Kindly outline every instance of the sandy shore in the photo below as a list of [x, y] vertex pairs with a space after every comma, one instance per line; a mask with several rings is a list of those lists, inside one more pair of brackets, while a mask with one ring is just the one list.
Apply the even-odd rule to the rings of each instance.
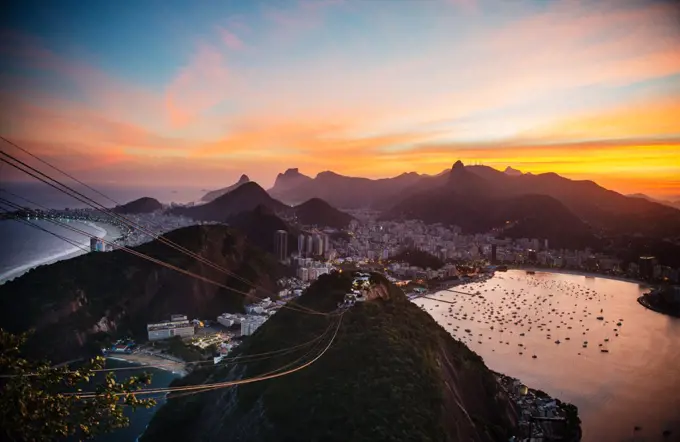
[[159, 369], [169, 371], [184, 376], [188, 373], [186, 364], [183, 362], [179, 362], [163, 358], [163, 357], [145, 353], [135, 353], [131, 354], [116, 354], [106, 357], [115, 360], [119, 360], [137, 364], [144, 366], [148, 366]]
[[[59, 261], [66, 260], [85, 254], [89, 252], [82, 249], [89, 249], [89, 238], [83, 240], [82, 248], [77, 248], [73, 247], [67, 251], [46, 257], [40, 260], [29, 263], [8, 271], [0, 276], [0, 285], [8, 281], [19, 277], [31, 270], [40, 266], [53, 264]], [[107, 241], [112, 241], [120, 237], [121, 233], [117, 227], [106, 223], [86, 221], [78, 221], [97, 230], [95, 235]]]

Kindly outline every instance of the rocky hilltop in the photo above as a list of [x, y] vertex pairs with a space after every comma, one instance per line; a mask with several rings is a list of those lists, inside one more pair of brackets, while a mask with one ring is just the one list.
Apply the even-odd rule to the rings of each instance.
[[247, 175], [243, 174], [237, 182], [230, 186], [220, 189], [208, 192], [200, 200], [204, 202], [209, 202], [214, 200], [236, 189], [242, 185], [251, 181]]
[[[91, 253], [37, 268], [18, 278], [0, 286], [0, 327], [12, 332], [23, 332], [32, 328], [36, 331], [28, 346], [30, 353], [57, 362], [75, 358], [93, 349], [98, 349], [102, 340], [121, 335], [146, 336], [146, 323], [166, 319], [173, 313], [183, 313], [192, 318], [214, 317], [221, 312], [242, 311], [245, 296], [177, 272], [120, 250], [111, 252]], [[206, 225], [187, 227], [170, 232], [164, 236], [219, 265], [265, 288], [274, 289], [279, 269], [273, 258], [246, 241], [245, 236], [225, 226]], [[238, 290], [248, 292], [251, 287], [157, 241], [137, 246], [135, 250]], [[268, 294], [253, 292], [262, 298]]]
[[[142, 437], [142, 442], [199, 440], [280, 441], [305, 440], [342, 441], [505, 441], [515, 432], [517, 420], [516, 410], [502, 388], [479, 356], [451, 336], [426, 313], [407, 300], [402, 292], [379, 275], [373, 274], [367, 301], [355, 304], [342, 317], [335, 340], [323, 356], [308, 367], [280, 378], [189, 395], [176, 392], [158, 412]], [[248, 356], [292, 347], [310, 341], [338, 325], [338, 318], [307, 314], [282, 309], [242, 344], [237, 355], [246, 361]], [[211, 383], [253, 377], [296, 362], [307, 353], [318, 354], [330, 339], [327, 335], [318, 346], [308, 346], [267, 358], [251, 358], [249, 362], [199, 369], [174, 385]], [[299, 303], [319, 311], [333, 311], [352, 285], [352, 277], [345, 272], [322, 276], [299, 298]]]
[[162, 204], [157, 200], [153, 198], [149, 197], [143, 197], [138, 199], [116, 207], [113, 210], [118, 213], [125, 214], [133, 214], [150, 213], [159, 210], [163, 208]]

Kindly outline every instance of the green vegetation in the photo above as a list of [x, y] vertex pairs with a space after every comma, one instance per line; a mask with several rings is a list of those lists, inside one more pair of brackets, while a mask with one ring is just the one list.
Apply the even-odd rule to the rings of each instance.
[[[0, 440], [31, 441], [54, 440], [72, 436], [82, 439], [127, 426], [130, 420], [123, 414], [124, 406], [134, 409], [141, 407], [148, 408], [156, 405], [153, 399], [142, 400], [135, 397], [135, 392], [151, 381], [150, 375], [133, 376], [121, 383], [117, 382], [114, 374], [109, 371], [103, 383], [93, 386], [91, 380], [97, 370], [103, 368], [104, 360], [100, 356], [75, 370], [65, 367], [52, 367], [48, 362], [34, 363], [22, 357], [20, 350], [26, 340], [26, 335], [14, 335], [0, 329], [0, 425]], [[76, 395], [68, 395], [68, 391], [79, 392], [84, 391], [96, 391], [95, 397], [87, 398]]]
[[[173, 398], [155, 415], [142, 441], [199, 439], [230, 440], [418, 441], [442, 441], [465, 440], [486, 441], [507, 439], [513, 427], [509, 405], [500, 392], [497, 382], [480, 357], [455, 340], [428, 315], [407, 300], [401, 290], [390, 284], [380, 275], [372, 275], [372, 282], [385, 285], [390, 298], [357, 304], [344, 314], [333, 345], [321, 358], [309, 367], [281, 378], [193, 395]], [[270, 372], [288, 364], [299, 366], [298, 359], [308, 360], [326, 346], [339, 318], [305, 314], [283, 309], [244, 342], [236, 354], [243, 356], [288, 348], [307, 342], [327, 332], [322, 341], [289, 353], [243, 364], [199, 370], [175, 384], [180, 385], [217, 382], [238, 378], [248, 378]], [[336, 273], [323, 276], [307, 290], [300, 300], [301, 304], [320, 311], [332, 311], [351, 285], [352, 275]], [[467, 413], [475, 419], [472, 425]]]
[[439, 258], [427, 252], [415, 249], [406, 249], [401, 251], [395, 256], [390, 259], [399, 262], [406, 262], [410, 265], [420, 267], [424, 269], [429, 268], [436, 270], [440, 269], [444, 264]]
[[[9, 332], [20, 333], [35, 327], [36, 333], [27, 343], [26, 354], [39, 357], [47, 357], [58, 362], [80, 356], [92, 349], [91, 342], [104, 343], [108, 334], [114, 337], [127, 336], [146, 339], [146, 323], [168, 319], [170, 314], [180, 312], [192, 317], [214, 317], [217, 312], [241, 312], [246, 300], [243, 295], [191, 277], [119, 250], [105, 253], [92, 253], [38, 268], [21, 277], [0, 286], [0, 322]], [[248, 280], [270, 289], [274, 288], [279, 268], [273, 258], [258, 248], [251, 246], [244, 237], [228, 227], [219, 225], [189, 227], [169, 232], [166, 237]], [[157, 241], [152, 241], [134, 249], [239, 291], [247, 292], [252, 288], [245, 283], [207, 266]], [[257, 296], [267, 296], [263, 291]]]

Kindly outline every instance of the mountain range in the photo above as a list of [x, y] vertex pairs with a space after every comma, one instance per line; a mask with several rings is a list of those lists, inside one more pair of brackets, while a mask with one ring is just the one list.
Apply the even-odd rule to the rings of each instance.
[[187, 216], [197, 220], [226, 222], [231, 223], [240, 214], [252, 211], [257, 208], [261, 211], [267, 210], [284, 218], [290, 218], [300, 224], [307, 225], [315, 225], [326, 227], [345, 228], [353, 218], [349, 215], [340, 211], [319, 198], [312, 198], [302, 203], [292, 207], [285, 204], [272, 197], [269, 193], [253, 181], [244, 182], [219, 191], [224, 193], [211, 201], [204, 204], [187, 207], [177, 207], [170, 209], [170, 213]]
[[670, 200], [662, 200], [651, 197], [645, 194], [639, 193], [634, 194], [630, 194], [626, 196], [633, 198], [639, 198], [643, 199], [660, 204], [680, 209], [680, 199], [672, 201]]
[[301, 201], [316, 197], [324, 200], [333, 206], [348, 209], [371, 208], [384, 210], [386, 219], [409, 217], [431, 222], [458, 224], [466, 231], [475, 232], [501, 229], [510, 235], [524, 235], [555, 240], [554, 244], [575, 242], [582, 244], [595, 243], [597, 237], [628, 235], [639, 235], [656, 238], [677, 238], [680, 234], [680, 210], [645, 199], [628, 197], [602, 187], [591, 181], [570, 180], [554, 173], [534, 174], [526, 173], [510, 168], [500, 171], [487, 166], [466, 166], [458, 160], [451, 169], [433, 176], [407, 173], [391, 178], [373, 180], [365, 178], [349, 177], [330, 172], [321, 172], [314, 179], [301, 174], [295, 168], [279, 175], [274, 186], [269, 193], [286, 202]]

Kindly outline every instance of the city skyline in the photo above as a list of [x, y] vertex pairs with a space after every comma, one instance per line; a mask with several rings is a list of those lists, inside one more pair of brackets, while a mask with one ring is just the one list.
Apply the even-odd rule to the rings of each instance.
[[[243, 172], [268, 189], [277, 174], [292, 166], [311, 176], [328, 169], [344, 175], [383, 178], [410, 171], [436, 175], [459, 159], [468, 164], [478, 162], [501, 170], [508, 166], [532, 173], [555, 172], [572, 179], [589, 179], [624, 194], [639, 192], [662, 198], [680, 198], [680, 32], [677, 27], [678, 6], [664, 1], [611, 1], [499, 2], [480, 0], [448, 0], [387, 2], [347, 0], [309, 0], [292, 2], [227, 2], [196, 6], [186, 2], [145, 2], [132, 8], [101, 4], [86, 8], [64, 0], [60, 5], [24, 2], [12, 6], [2, 40], [2, 134], [88, 182], [133, 185], [189, 185], [218, 188], [234, 183]], [[5, 168], [2, 179], [18, 179]]]

